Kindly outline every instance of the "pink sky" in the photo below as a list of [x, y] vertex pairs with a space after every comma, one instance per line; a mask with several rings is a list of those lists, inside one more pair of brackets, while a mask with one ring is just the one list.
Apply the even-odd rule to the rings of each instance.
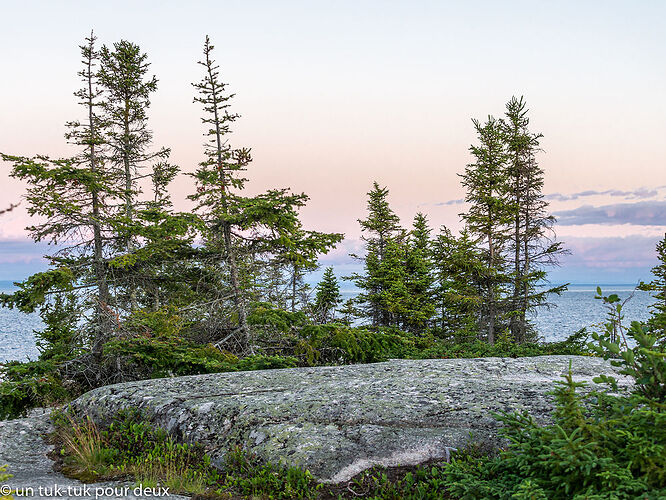
[[[588, 256], [598, 241], [641, 236], [640, 262], [618, 246], [606, 269], [627, 269], [624, 280], [641, 277], [654, 260], [650, 247], [665, 228], [666, 190], [651, 190], [666, 183], [666, 153], [662, 145], [666, 112], [666, 66], [663, 61], [665, 4], [661, 2], [560, 2], [536, 6], [535, 2], [480, 2], [473, 4], [434, 2], [297, 2], [197, 2], [197, 8], [181, 2], [95, 4], [39, 2], [14, 3], [1, 9], [7, 25], [0, 34], [3, 76], [0, 80], [0, 151], [9, 153], [65, 155], [64, 122], [80, 116], [72, 93], [77, 87], [78, 45], [92, 27], [104, 44], [126, 38], [142, 45], [161, 84], [149, 111], [156, 144], [172, 147], [172, 160], [190, 172], [199, 160], [202, 129], [190, 84], [201, 76], [197, 64], [204, 35], [211, 35], [224, 78], [237, 95], [233, 108], [242, 115], [231, 141], [253, 149], [250, 192], [286, 185], [312, 197], [302, 216], [308, 228], [346, 232], [351, 247], [359, 235], [356, 219], [364, 216], [365, 195], [374, 179], [391, 189], [391, 203], [407, 225], [418, 209], [428, 214], [434, 227], [445, 224], [457, 229], [461, 204], [444, 204], [465, 196], [457, 176], [469, 160], [468, 147], [475, 139], [470, 119], [500, 114], [511, 95], [524, 95], [530, 107], [533, 129], [544, 134], [541, 164], [546, 172], [545, 193], [567, 195], [588, 191], [623, 191], [625, 195], [605, 193], [552, 202], [553, 211], [606, 207], [607, 221], [578, 211], [556, 230], [561, 239], [575, 241], [577, 252]], [[28, 220], [22, 207], [3, 219], [0, 228], [0, 267], [17, 257], [2, 241], [21, 241]], [[18, 200], [23, 187], [0, 172], [0, 200]], [[633, 212], [615, 220], [615, 205], [642, 203], [641, 213], [653, 210], [652, 219]], [[171, 190], [178, 201], [192, 190], [189, 180], [179, 179]], [[582, 259], [570, 261], [572, 279], [588, 265]]]

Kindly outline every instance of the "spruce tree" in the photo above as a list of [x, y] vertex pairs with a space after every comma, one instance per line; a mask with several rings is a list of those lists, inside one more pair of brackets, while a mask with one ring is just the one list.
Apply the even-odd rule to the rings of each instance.
[[538, 286], [544, 283], [546, 276], [545, 267], [556, 265], [560, 255], [566, 252], [561, 243], [554, 240], [553, 226], [556, 219], [548, 213], [548, 204], [542, 193], [543, 183], [543, 171], [536, 159], [536, 153], [540, 150], [539, 141], [543, 134], [530, 133], [527, 105], [523, 98], [512, 97], [506, 106], [506, 120], [501, 122], [508, 155], [507, 164], [509, 202], [512, 215], [511, 232], [508, 248], [511, 254], [509, 260], [513, 259], [512, 274], [513, 287], [510, 316], [510, 328], [513, 338], [519, 342], [528, 340], [530, 328], [526, 313], [546, 303], [548, 294], [561, 293], [566, 287], [562, 286], [545, 289]]
[[[239, 344], [243, 350], [252, 350], [249, 326], [247, 322], [250, 283], [244, 283], [241, 272], [244, 261], [256, 263], [269, 269], [274, 268], [279, 276], [284, 265], [288, 264], [292, 273], [292, 303], [295, 308], [296, 299], [293, 286], [297, 282], [300, 271], [311, 267], [318, 254], [325, 253], [336, 243], [342, 239], [343, 235], [304, 231], [297, 211], [309, 200], [305, 194], [295, 194], [286, 189], [273, 189], [250, 198], [240, 194], [247, 180], [241, 175], [252, 161], [250, 149], [232, 147], [227, 138], [239, 115], [230, 111], [232, 94], [228, 93], [226, 84], [221, 81], [218, 66], [212, 58], [213, 46], [207, 36], [203, 49], [204, 59], [198, 63], [204, 68], [204, 78], [198, 83], [193, 84], [198, 93], [194, 101], [202, 105], [204, 113], [202, 121], [208, 128], [205, 134], [209, 139], [204, 150], [205, 158], [193, 175], [197, 184], [196, 192], [188, 197], [197, 203], [196, 210], [201, 214], [203, 234], [206, 245], [205, 252], [226, 264], [240, 339]], [[248, 272], [252, 275], [258, 275], [253, 271]]]
[[435, 312], [435, 306], [433, 298], [433, 288], [434, 274], [430, 234], [432, 230], [428, 226], [427, 216], [418, 212], [413, 221], [413, 228], [409, 236], [407, 244], [407, 252], [405, 264], [406, 270], [407, 310], [403, 326], [404, 330], [422, 333], [428, 326], [431, 318]]
[[229, 269], [231, 289], [237, 313], [242, 345], [248, 348], [250, 340], [249, 328], [247, 322], [247, 310], [246, 299], [241, 288], [238, 260], [236, 255], [237, 249], [232, 232], [232, 206], [240, 200], [232, 195], [232, 189], [242, 189], [246, 180], [239, 175], [251, 161], [250, 151], [246, 149], [233, 149], [226, 140], [225, 136], [231, 132], [231, 125], [239, 118], [238, 114], [230, 113], [230, 101], [234, 95], [227, 92], [227, 85], [220, 80], [219, 67], [211, 56], [214, 47], [206, 35], [203, 52], [205, 58], [197, 63], [204, 68], [204, 77], [200, 82], [192, 84], [198, 92], [193, 101], [201, 104], [205, 114], [201, 121], [209, 128], [205, 135], [210, 138], [203, 151], [206, 157], [194, 175], [198, 185], [197, 193], [189, 198], [198, 202], [198, 208], [207, 207], [207, 228], [211, 231], [212, 241], [216, 241], [223, 248], [223, 254]]
[[338, 282], [333, 272], [333, 267], [327, 267], [321, 280], [316, 287], [316, 293], [314, 305], [314, 310], [317, 320], [322, 323], [328, 323], [334, 321], [336, 310], [342, 301]]
[[659, 263], [651, 271], [656, 278], [647, 284], [643, 283], [638, 287], [642, 290], [653, 292], [653, 296], [656, 301], [651, 306], [652, 314], [647, 323], [647, 328], [650, 332], [658, 337], [660, 343], [666, 345], [666, 233], [663, 239], [657, 243], [656, 250]]
[[136, 212], [146, 206], [137, 199], [140, 193], [139, 180], [150, 175], [145, 172], [151, 162], [165, 161], [169, 155], [169, 149], [163, 148], [152, 152], [152, 132], [148, 127], [148, 117], [147, 112], [150, 106], [150, 97], [157, 89], [157, 77], [148, 75], [149, 65], [146, 54], [141, 52], [140, 46], [122, 39], [110, 48], [104, 45], [100, 51], [101, 66], [99, 73], [99, 81], [104, 92], [103, 108], [104, 112], [104, 120], [107, 126], [107, 139], [108, 151], [106, 160], [122, 184], [123, 189], [122, 202], [118, 209], [116, 226], [119, 246], [127, 255], [126, 262], [116, 261], [116, 283], [122, 285], [131, 310], [138, 309], [136, 271], [132, 266], [136, 259], [131, 255], [138, 245], [138, 230], [136, 218]]
[[[85, 110], [85, 119], [69, 122], [66, 138], [79, 149], [79, 153], [71, 158], [53, 159], [42, 155], [30, 158], [2, 154], [2, 159], [14, 163], [11, 176], [28, 181], [27, 191], [28, 213], [41, 218], [40, 222], [28, 228], [34, 240], [58, 244], [61, 249], [49, 257], [53, 267], [47, 271], [34, 275], [19, 285], [19, 291], [3, 298], [4, 303], [28, 312], [41, 308], [54, 332], [59, 330], [52, 320], [60, 314], [56, 311], [66, 303], [68, 311], [67, 319], [72, 322], [72, 311], [78, 307], [79, 314], [91, 306], [95, 314], [86, 343], [80, 337], [75, 341], [80, 345], [87, 344], [95, 357], [99, 358], [104, 343], [112, 333], [113, 301], [110, 294], [107, 262], [113, 255], [108, 243], [113, 240], [114, 231], [111, 214], [112, 202], [123, 195], [116, 178], [106, 167], [104, 161], [106, 150], [106, 124], [100, 116], [101, 96], [97, 78], [98, 53], [95, 48], [95, 38], [92, 34], [81, 47], [83, 69], [78, 73], [84, 85], [75, 95]], [[72, 290], [77, 290], [77, 305], [72, 304]], [[94, 371], [90, 375], [94, 380], [99, 373]], [[51, 336], [47, 338], [48, 342], [58, 342]]]
[[[398, 247], [397, 240], [404, 238], [404, 232], [400, 227], [400, 220], [390, 207], [387, 199], [389, 191], [386, 187], [380, 187], [378, 183], [374, 181], [372, 190], [368, 193], [367, 218], [358, 220], [364, 233], [361, 238], [365, 243], [366, 254], [362, 257], [351, 255], [356, 259], [364, 261], [364, 274], [356, 273], [349, 277], [362, 292], [358, 295], [357, 300], [365, 314], [374, 326], [388, 326], [391, 320], [391, 314], [386, 303], [391, 302], [387, 296], [390, 287], [395, 290], [394, 276], [395, 272], [401, 272], [402, 262], [397, 270], [389, 267], [398, 265]], [[386, 260], [392, 261], [388, 267]], [[387, 255], [390, 248], [392, 255]]]
[[125, 39], [113, 44], [113, 49], [103, 46], [100, 52], [101, 64], [99, 78], [105, 94], [104, 104], [105, 118], [109, 128], [108, 135], [109, 152], [108, 159], [117, 170], [117, 175], [124, 181], [124, 215], [130, 224], [134, 213], [137, 208], [136, 197], [139, 192], [137, 181], [146, 175], [142, 172], [147, 166], [147, 162], [168, 157], [169, 149], [161, 149], [156, 152], [151, 152], [152, 132], [148, 127], [148, 117], [147, 112], [150, 106], [150, 95], [157, 90], [157, 77], [148, 75], [149, 67], [146, 54], [142, 53], [139, 46]]
[[[95, 48], [96, 38], [92, 32], [81, 47], [83, 69], [78, 73], [85, 85], [75, 94], [87, 111], [87, 123], [71, 122], [67, 125], [71, 131], [66, 135], [67, 139], [83, 148], [79, 156], [80, 164], [88, 166], [91, 173], [96, 174], [103, 170], [102, 146], [106, 143], [105, 133], [106, 125], [99, 116], [98, 109], [102, 104], [100, 100], [102, 92], [99, 88], [98, 74], [99, 54]], [[103, 232], [109, 228], [103, 228], [104, 213], [103, 199], [110, 189], [92, 185], [90, 191], [92, 232], [93, 236], [92, 266], [98, 291], [96, 308], [98, 326], [92, 348], [94, 355], [100, 357], [103, 344], [111, 335], [112, 326], [109, 320], [109, 312], [110, 298], [104, 254]]]
[[485, 124], [473, 119], [479, 143], [469, 147], [475, 161], [468, 165], [461, 176], [463, 185], [466, 189], [465, 201], [470, 204], [468, 212], [461, 215], [469, 232], [485, 248], [487, 268], [484, 286], [482, 315], [488, 343], [494, 343], [498, 330], [502, 328], [506, 285], [508, 280], [504, 252], [509, 234], [508, 225], [512, 222], [507, 169], [508, 158], [501, 123], [493, 117], [489, 117]]
[[486, 282], [487, 264], [485, 257], [468, 231], [464, 228], [459, 237], [454, 236], [448, 228], [443, 226], [433, 242], [434, 282], [434, 299], [437, 306], [438, 316], [437, 326], [444, 336], [464, 337], [466, 341], [470, 335], [478, 335], [480, 325], [484, 288]]

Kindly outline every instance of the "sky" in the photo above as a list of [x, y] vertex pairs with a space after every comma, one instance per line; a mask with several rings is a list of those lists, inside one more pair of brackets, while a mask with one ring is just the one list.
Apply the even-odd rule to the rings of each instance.
[[[524, 96], [529, 106], [532, 131], [543, 133], [543, 152], [538, 159], [545, 172], [544, 191], [557, 218], [556, 235], [572, 251], [550, 275], [553, 282], [592, 283], [632, 283], [650, 279], [650, 268], [656, 264], [655, 244], [666, 232], [666, 150], [663, 139], [666, 126], [666, 1], [504, 1], [437, 2], [421, 1], [238, 1], [46, 2], [0, 0], [0, 66], [0, 151], [12, 154], [65, 156], [73, 152], [63, 139], [64, 123], [82, 116], [72, 93], [78, 88], [79, 46], [92, 28], [102, 45], [125, 39], [140, 44], [160, 82], [148, 112], [156, 146], [171, 147], [171, 160], [190, 173], [202, 158], [203, 130], [191, 83], [202, 77], [198, 62], [205, 34], [211, 37], [223, 79], [235, 95], [232, 109], [242, 115], [234, 129], [232, 144], [253, 149], [248, 192], [257, 193], [271, 187], [288, 187], [311, 196], [302, 214], [306, 228], [346, 233], [345, 241], [321, 261], [342, 274], [351, 267], [348, 253], [360, 249], [358, 219], [364, 217], [366, 196], [374, 180], [389, 188], [391, 204], [407, 226], [418, 210], [427, 214], [432, 226], [459, 229], [464, 195], [458, 175], [470, 161], [469, 147], [475, 140], [471, 119], [501, 115], [511, 95]], [[0, 280], [22, 279], [45, 266], [41, 256], [51, 249], [31, 242], [25, 228], [30, 222], [24, 203], [0, 219]], [[9, 165], [0, 163], [0, 207], [21, 199], [25, 186], [8, 177]], [[178, 210], [191, 208], [184, 199], [194, 186], [183, 176], [171, 188]]]

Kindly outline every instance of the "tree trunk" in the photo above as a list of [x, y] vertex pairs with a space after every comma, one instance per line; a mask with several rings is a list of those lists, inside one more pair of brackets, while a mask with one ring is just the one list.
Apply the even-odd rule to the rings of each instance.
[[496, 311], [494, 281], [492, 275], [494, 268], [494, 251], [492, 230], [489, 229], [487, 237], [489, 246], [489, 275], [488, 279], [489, 289], [488, 297], [489, 301], [488, 334], [488, 343], [492, 345], [495, 341], [495, 319]]
[[[100, 216], [100, 203], [98, 190], [94, 187], [91, 191], [92, 197], [92, 223], [94, 247], [93, 262], [93, 270], [97, 282], [98, 294], [96, 307], [97, 313], [98, 329], [92, 344], [92, 352], [95, 357], [101, 356], [104, 343], [108, 340], [111, 334], [111, 328], [107, 310], [109, 302], [109, 293], [104, 266]], [[91, 51], [87, 62], [88, 72], [88, 110], [90, 142], [89, 148], [90, 152], [90, 168], [93, 173], [97, 173], [97, 159], [95, 145], [96, 131], [93, 108], [92, 61], [92, 49], [93, 39], [91, 38], [90, 47]]]
[[[227, 255], [227, 260], [230, 270], [230, 275], [232, 291], [235, 305], [237, 309], [239, 318], [239, 328], [241, 332], [241, 340], [243, 348], [252, 352], [250, 341], [250, 334], [247, 322], [247, 312], [241, 290], [237, 262], [233, 246], [230, 223], [225, 220], [223, 226], [225, 250]], [[219, 172], [220, 178], [221, 201], [225, 215], [228, 210], [228, 206], [226, 184], [223, 159], [222, 132], [220, 128], [220, 121], [218, 111], [219, 100], [216, 87], [211, 83], [212, 89], [214, 119], [216, 135], [217, 168]], [[206, 60], [210, 81], [215, 82], [212, 66], [208, 53], [206, 53]]]

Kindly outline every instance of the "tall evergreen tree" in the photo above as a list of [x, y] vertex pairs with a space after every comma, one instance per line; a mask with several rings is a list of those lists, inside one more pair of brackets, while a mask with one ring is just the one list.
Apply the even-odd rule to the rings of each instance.
[[484, 286], [484, 302], [483, 319], [489, 343], [494, 343], [498, 329], [502, 327], [505, 288], [507, 280], [506, 263], [503, 253], [508, 239], [508, 226], [512, 221], [512, 216], [508, 188], [507, 165], [508, 158], [500, 121], [490, 116], [484, 125], [477, 120], [473, 120], [480, 144], [469, 147], [475, 161], [468, 165], [461, 176], [463, 185], [466, 189], [465, 201], [470, 204], [468, 212], [461, 215], [470, 233], [485, 247], [487, 268], [486, 282]]
[[[359, 220], [363, 233], [362, 239], [365, 243], [365, 257], [351, 256], [364, 262], [364, 274], [356, 273], [349, 277], [362, 292], [358, 295], [357, 300], [364, 310], [366, 315], [375, 326], [387, 326], [390, 322], [390, 314], [386, 306], [387, 300], [386, 294], [391, 286], [395, 285], [393, 274], [401, 269], [391, 269], [386, 264], [386, 260], [391, 260], [391, 266], [397, 265], [397, 251], [396, 240], [404, 238], [404, 232], [400, 227], [400, 220], [390, 207], [387, 199], [389, 191], [386, 187], [380, 187], [378, 183], [374, 181], [372, 190], [368, 194], [368, 215], [366, 219]], [[390, 256], [388, 249], [392, 250]]]
[[542, 193], [543, 183], [543, 171], [536, 160], [536, 154], [539, 150], [539, 141], [543, 134], [530, 133], [527, 105], [523, 98], [512, 97], [506, 106], [506, 120], [502, 122], [503, 132], [508, 154], [507, 165], [509, 200], [513, 219], [509, 247], [513, 261], [513, 287], [510, 316], [510, 327], [513, 338], [519, 342], [528, 340], [530, 326], [526, 316], [529, 311], [547, 302], [548, 294], [562, 292], [566, 287], [562, 286], [546, 289], [538, 286], [543, 284], [546, 277], [545, 268], [557, 264], [558, 257], [565, 252], [561, 242], [554, 241], [553, 225], [556, 219], [548, 213], [548, 204]]
[[228, 270], [229, 281], [242, 349], [251, 350], [250, 330], [247, 322], [248, 290], [242, 280], [241, 267], [243, 259], [270, 265], [277, 264], [276, 270], [288, 262], [294, 284], [297, 280], [299, 271], [311, 266], [317, 254], [326, 253], [344, 235], [304, 231], [297, 212], [309, 200], [305, 194], [294, 194], [285, 189], [276, 189], [251, 197], [240, 195], [246, 181], [242, 175], [251, 161], [250, 150], [233, 148], [225, 137], [231, 133], [231, 126], [240, 116], [230, 111], [230, 101], [234, 96], [226, 91], [227, 85], [220, 80], [219, 68], [212, 57], [213, 46], [207, 36], [204, 45], [204, 59], [199, 63], [204, 69], [204, 78], [193, 86], [199, 91], [194, 101], [202, 105], [205, 114], [201, 121], [209, 128], [205, 135], [210, 138], [204, 152], [206, 157], [193, 175], [197, 183], [197, 191], [188, 198], [195, 200], [203, 221], [204, 238], [209, 252], [222, 258]]
[[[95, 48], [96, 38], [92, 32], [84, 45], [80, 46], [82, 58], [83, 69], [78, 73], [84, 85], [75, 95], [87, 110], [87, 123], [75, 122], [67, 123], [70, 131], [65, 137], [83, 148], [79, 156], [79, 164], [88, 166], [93, 176], [103, 171], [101, 148], [105, 142], [104, 132], [106, 127], [97, 110], [102, 104], [100, 100], [102, 92], [99, 88], [98, 73], [99, 54]], [[100, 357], [103, 344], [110, 336], [112, 327], [110, 323], [108, 311], [110, 298], [106, 267], [104, 259], [103, 224], [105, 216], [103, 204], [106, 189], [102, 186], [91, 185], [90, 191], [92, 232], [93, 236], [92, 266], [98, 291], [96, 304], [98, 325], [92, 348], [94, 355]]]
[[208, 207], [208, 227], [212, 232], [213, 240], [219, 241], [229, 269], [231, 289], [238, 316], [238, 323], [243, 345], [248, 347], [250, 340], [249, 328], [247, 322], [247, 305], [241, 286], [238, 261], [236, 254], [237, 248], [233, 240], [231, 215], [232, 205], [240, 201], [230, 192], [233, 188], [242, 189], [246, 180], [240, 174], [251, 161], [250, 151], [246, 149], [233, 149], [224, 137], [231, 132], [231, 125], [239, 118], [238, 114], [230, 113], [230, 101], [234, 95], [227, 92], [227, 85], [220, 80], [219, 67], [211, 56], [214, 47], [206, 35], [203, 53], [205, 58], [198, 63], [204, 68], [204, 78], [199, 82], [193, 84], [198, 93], [193, 101], [202, 104], [205, 115], [201, 121], [209, 128], [206, 134], [209, 138], [204, 151], [206, 157], [194, 175], [198, 184], [198, 192], [190, 197], [199, 203], [199, 208]]
[[132, 221], [134, 212], [137, 208], [136, 197], [139, 191], [137, 181], [146, 175], [142, 173], [149, 161], [167, 158], [170, 150], [164, 148], [151, 153], [152, 132], [148, 127], [148, 117], [147, 112], [150, 106], [150, 95], [157, 90], [157, 77], [148, 75], [149, 67], [146, 54], [142, 53], [139, 46], [124, 39], [113, 44], [113, 49], [103, 46], [100, 52], [101, 64], [99, 79], [105, 93], [104, 103], [105, 119], [109, 127], [108, 135], [109, 151], [108, 160], [113, 164], [124, 183], [124, 214], [128, 222]]
[[485, 257], [476, 244], [474, 240], [465, 228], [458, 237], [454, 236], [448, 228], [443, 225], [433, 244], [434, 278], [434, 295], [438, 313], [437, 326], [445, 336], [467, 336], [478, 333], [480, 325], [484, 288], [486, 282], [487, 264]]
[[[104, 112], [104, 120], [107, 126], [108, 162], [123, 186], [122, 204], [119, 208], [117, 226], [119, 234], [119, 243], [128, 256], [127, 264], [134, 263], [134, 258], [130, 257], [137, 244], [136, 212], [145, 206], [137, 200], [140, 192], [139, 180], [150, 175], [144, 173], [150, 162], [164, 161], [169, 155], [169, 149], [163, 148], [152, 152], [152, 132], [148, 127], [148, 117], [147, 112], [150, 106], [150, 95], [157, 90], [157, 77], [148, 75], [149, 67], [146, 54], [142, 53], [139, 46], [125, 40], [113, 44], [113, 49], [104, 45], [100, 51], [101, 66], [99, 73], [99, 80], [104, 92], [103, 108]], [[117, 285], [123, 285], [131, 311], [137, 309], [137, 283], [133, 278], [137, 275], [131, 265], [117, 266]]]
[[[47, 241], [61, 246], [60, 250], [50, 257], [53, 268], [33, 276], [19, 286], [20, 290], [10, 297], [4, 297], [5, 304], [14, 305], [27, 312], [39, 307], [52, 319], [55, 310], [48, 304], [48, 297], [54, 297], [54, 307], [66, 304], [70, 312], [74, 310], [70, 292], [76, 288], [78, 301], [76, 306], [80, 312], [91, 307], [95, 314], [88, 341], [89, 346], [96, 357], [100, 357], [103, 344], [111, 334], [114, 325], [110, 322], [112, 300], [109, 288], [107, 261], [112, 255], [106, 243], [113, 240], [113, 226], [110, 215], [111, 203], [122, 195], [114, 175], [107, 170], [103, 161], [106, 143], [105, 124], [98, 112], [101, 103], [96, 70], [98, 56], [95, 46], [95, 38], [92, 34], [81, 47], [83, 69], [78, 73], [84, 85], [75, 95], [85, 110], [85, 120], [68, 122], [67, 140], [78, 147], [79, 153], [74, 157], [54, 160], [42, 155], [31, 158], [2, 155], [2, 159], [14, 163], [12, 175], [30, 183], [27, 190], [28, 214], [42, 218], [39, 223], [28, 228], [34, 241]], [[67, 300], [56, 297], [67, 295]]]
[[406, 285], [408, 305], [403, 328], [409, 331], [423, 333], [435, 312], [435, 306], [433, 296], [434, 274], [430, 234], [432, 230], [428, 225], [427, 217], [422, 213], [417, 213], [413, 222], [413, 228], [409, 236], [407, 244], [406, 267]]

